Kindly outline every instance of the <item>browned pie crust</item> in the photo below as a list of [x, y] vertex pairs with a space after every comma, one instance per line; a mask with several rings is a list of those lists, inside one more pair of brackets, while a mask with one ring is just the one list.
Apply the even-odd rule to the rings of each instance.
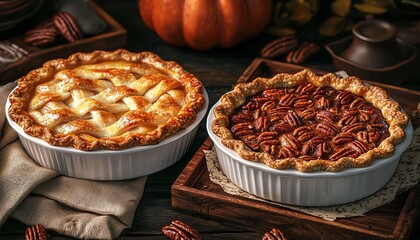
[[19, 79], [17, 88], [10, 96], [11, 105], [8, 111], [11, 119], [23, 128], [26, 133], [35, 137], [40, 138], [55, 146], [68, 146], [83, 150], [92, 150], [101, 149], [120, 150], [134, 146], [156, 144], [167, 137], [190, 125], [195, 119], [197, 114], [204, 106], [203, 86], [198, 79], [186, 71], [174, 61], [164, 61], [156, 55], [150, 52], [132, 53], [126, 50], [121, 49], [112, 52], [102, 51], [95, 51], [91, 53], [76, 53], [65, 59], [58, 59], [47, 62], [40, 68], [32, 71], [25, 76]]
[[[345, 79], [337, 77], [336, 75], [331, 73], [322, 76], [318, 76], [309, 70], [306, 69], [296, 74], [289, 74], [281, 73], [271, 78], [257, 78], [249, 83], [243, 83], [236, 85], [232, 91], [223, 95], [220, 100], [220, 105], [216, 107], [213, 113], [215, 118], [210, 125], [214, 133], [221, 138], [221, 142], [229, 148], [237, 152], [239, 156], [244, 159], [257, 162], [261, 162], [275, 169], [295, 169], [302, 172], [325, 171], [335, 172], [347, 168], [364, 167], [368, 166], [376, 159], [384, 158], [393, 154], [395, 145], [401, 142], [405, 137], [405, 133], [404, 129], [408, 122], [408, 116], [402, 112], [398, 103], [390, 99], [386, 91], [378, 87], [366, 85], [359, 79], [355, 77], [350, 77]], [[316, 159], [306, 160], [298, 156], [282, 158], [284, 157], [277, 158], [268, 152], [254, 151], [250, 148], [241, 140], [235, 139], [230, 129], [230, 117], [238, 108], [247, 103], [247, 98], [255, 95], [267, 89], [271, 89], [298, 86], [305, 82], [309, 82], [317, 87], [331, 87], [336, 90], [345, 90], [350, 92], [357, 96], [361, 96], [379, 110], [388, 125], [389, 136], [381, 141], [379, 145], [363, 153], [356, 157], [349, 157], [345, 156], [335, 160], [325, 159]]]

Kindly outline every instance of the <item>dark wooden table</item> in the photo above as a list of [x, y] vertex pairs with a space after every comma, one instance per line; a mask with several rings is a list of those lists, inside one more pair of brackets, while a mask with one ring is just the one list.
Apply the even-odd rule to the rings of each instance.
[[[98, 0], [95, 2], [105, 10], [127, 30], [128, 40], [125, 48], [131, 51], [151, 51], [156, 53], [166, 60], [174, 60], [202, 81], [210, 97], [210, 106], [214, 104], [220, 96], [231, 88], [255, 57], [259, 57], [259, 52], [262, 46], [272, 37], [264, 34], [255, 39], [244, 42], [236, 47], [226, 50], [215, 50], [204, 52], [200, 52], [185, 48], [179, 48], [167, 45], [144, 25], [139, 15], [136, 0]], [[143, 197], [136, 212], [135, 219], [132, 227], [123, 231], [119, 239], [164, 239], [160, 229], [176, 218], [192, 226], [200, 232], [204, 239], [261, 239], [262, 232], [252, 232], [220, 222], [209, 220], [197, 215], [176, 211], [171, 208], [171, 186], [197, 150], [207, 137], [207, 133], [203, 121], [199, 127], [195, 140], [189, 150], [181, 160], [164, 170], [149, 176], [146, 185]], [[24, 239], [24, 232], [27, 226], [13, 219], [9, 218], [0, 229], [0, 239]], [[323, 48], [321, 52], [309, 59], [304, 66], [330, 71], [336, 71], [329, 55]], [[420, 75], [417, 74], [398, 86], [420, 91]], [[69, 239], [54, 233], [50, 233], [54, 239]], [[416, 229], [413, 239], [420, 239], [420, 231]]]

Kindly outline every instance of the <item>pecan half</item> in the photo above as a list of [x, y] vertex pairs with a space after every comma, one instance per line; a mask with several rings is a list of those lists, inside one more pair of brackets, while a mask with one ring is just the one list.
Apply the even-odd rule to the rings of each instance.
[[42, 224], [37, 224], [28, 227], [25, 232], [25, 240], [47, 240], [47, 236], [46, 231]]
[[352, 102], [354, 98], [352, 93], [348, 91], [342, 90], [344, 91], [342, 91], [336, 96], [335, 100], [339, 102], [342, 105], [348, 104], [352, 103]]
[[343, 157], [356, 157], [358, 155], [356, 151], [350, 147], [348, 146], [345, 147], [340, 149], [334, 153], [329, 157], [331, 160], [335, 161]]
[[339, 145], [349, 142], [353, 141], [355, 139], [354, 134], [353, 134], [349, 132], [343, 132], [339, 134], [332, 139], [332, 143]]
[[289, 132], [293, 130], [294, 128], [294, 127], [288, 124], [282, 123], [276, 123], [278, 124], [273, 124], [270, 129], [270, 130], [282, 133]]
[[301, 142], [305, 142], [311, 139], [315, 134], [310, 127], [306, 126], [303, 126], [298, 128], [293, 131], [293, 136], [297, 137], [297, 141], [298, 140]]
[[243, 123], [245, 122], [249, 122], [253, 121], [253, 116], [248, 114], [239, 113], [231, 117], [231, 122], [232, 120], [233, 124]]
[[315, 86], [314, 85], [310, 83], [305, 83], [307, 84], [303, 84], [299, 85], [297, 89], [296, 88], [296, 93], [302, 94], [300, 95], [306, 94], [315, 89], [317, 87]]
[[298, 40], [296, 36], [290, 35], [292, 36], [287, 36], [281, 37], [268, 43], [262, 48], [261, 52], [261, 56], [264, 57], [269, 58], [273, 58], [286, 53], [294, 49], [298, 46]]
[[327, 98], [323, 96], [319, 98], [316, 102], [316, 108], [321, 109], [325, 109], [330, 107], [330, 100]]
[[323, 143], [319, 144], [315, 149], [313, 155], [313, 156], [318, 158], [320, 159], [324, 157], [329, 153], [331, 152], [331, 148], [327, 141]]
[[285, 116], [285, 120], [291, 125], [295, 127], [298, 126], [302, 125], [303, 123], [301, 119], [297, 113], [295, 112], [290, 112]]
[[253, 134], [252, 125], [248, 123], [241, 123], [234, 125], [231, 129], [232, 133], [237, 136], [242, 136], [246, 135]]
[[259, 116], [254, 122], [254, 126], [255, 130], [259, 132], [264, 131], [265, 131], [269, 130], [270, 126], [270, 121], [268, 117]]
[[279, 104], [283, 106], [291, 106], [293, 105], [295, 100], [295, 96], [292, 94], [289, 93], [284, 95], [279, 99]]
[[357, 122], [358, 120], [357, 116], [351, 115], [345, 115], [338, 121], [338, 125], [341, 126], [349, 125]]
[[324, 123], [319, 123], [316, 127], [316, 128], [319, 132], [323, 133], [332, 137], [333, 136], [337, 133], [339, 129], [333, 124], [329, 122], [322, 122]]
[[334, 122], [336, 119], [336, 115], [334, 113], [327, 110], [325, 110], [318, 112], [316, 115], [316, 119], [320, 121], [321, 122]]
[[170, 225], [165, 226], [162, 228], [162, 232], [164, 236], [172, 240], [200, 240], [202, 239], [200, 233], [188, 225], [178, 220], [173, 220]]
[[313, 109], [309, 108], [304, 110], [300, 112], [299, 113], [299, 117], [300, 115], [303, 119], [307, 120], [310, 120], [315, 118], [316, 114]]
[[271, 231], [267, 232], [262, 235], [262, 240], [288, 240], [287, 236], [284, 233], [284, 232], [277, 228], [273, 228]]
[[278, 107], [276, 108], [275, 108], [268, 110], [268, 114], [272, 117], [278, 117], [282, 118], [292, 109], [289, 107]]
[[309, 57], [316, 53], [320, 50], [320, 48], [318, 44], [313, 42], [304, 42], [296, 49], [289, 52], [286, 58], [286, 61], [290, 63], [300, 64], [305, 62]]
[[261, 142], [267, 140], [275, 140], [273, 139], [277, 140], [278, 136], [278, 133], [274, 131], [265, 131], [267, 132], [263, 132], [258, 135], [258, 140]]
[[285, 134], [280, 137], [280, 141], [282, 146], [288, 147], [296, 151], [299, 151], [301, 147], [299, 140], [294, 137], [293, 135], [289, 134]]
[[347, 125], [342, 127], [342, 132], [354, 132], [354, 133], [358, 132], [364, 128], [363, 123], [352, 123], [354, 124]]
[[349, 148], [350, 147], [358, 153], [358, 155], [362, 154], [368, 151], [368, 149], [366, 145], [363, 142], [356, 140], [348, 144]]
[[358, 115], [359, 120], [362, 122], [367, 122], [371, 119], [370, 118], [369, 114], [362, 112]]

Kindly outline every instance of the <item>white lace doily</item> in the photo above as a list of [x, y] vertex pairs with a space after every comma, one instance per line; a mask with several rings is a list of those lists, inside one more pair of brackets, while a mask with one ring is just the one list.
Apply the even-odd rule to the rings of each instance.
[[380, 190], [372, 195], [357, 201], [346, 204], [324, 207], [299, 207], [277, 203], [263, 199], [244, 191], [231, 182], [229, 178], [225, 175], [219, 165], [214, 149], [209, 150], [205, 150], [206, 161], [210, 179], [213, 182], [221, 186], [224, 191], [229, 194], [236, 195], [266, 202], [299, 211], [331, 221], [333, 221], [337, 218], [341, 218], [358, 216], [362, 216], [367, 212], [371, 210], [394, 200], [397, 194], [416, 185], [419, 181], [420, 177], [420, 127], [415, 130], [411, 144], [401, 157], [398, 166], [394, 175], [388, 183]]

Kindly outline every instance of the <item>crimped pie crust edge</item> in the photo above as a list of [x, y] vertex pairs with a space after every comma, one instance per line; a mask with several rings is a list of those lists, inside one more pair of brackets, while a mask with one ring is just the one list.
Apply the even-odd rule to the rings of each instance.
[[[72, 147], [78, 149], [88, 151], [100, 149], [115, 150], [120, 150], [136, 146], [140, 146], [156, 144], [165, 138], [175, 133], [191, 124], [195, 119], [198, 113], [203, 107], [206, 100], [203, 95], [203, 85], [197, 78], [183, 69], [180, 65], [173, 61], [164, 61], [157, 55], [151, 52], [142, 52], [136, 53], [130, 52], [124, 49], [119, 49], [114, 51], [103, 51], [99, 50], [88, 53], [75, 53], [71, 55], [66, 59], [56, 59], [45, 62], [41, 68], [33, 70], [18, 80], [18, 86], [11, 94], [9, 100], [11, 104], [8, 113], [12, 120], [22, 127], [25, 133], [43, 140], [54, 146]], [[51, 78], [56, 72], [69, 68], [85, 64], [91, 64], [103, 61], [118, 61], [121, 60], [132, 62], [140, 62], [155, 67], [181, 82], [185, 86], [186, 92], [186, 104], [176, 116], [169, 119], [167, 123], [146, 134], [132, 134], [128, 136], [120, 136], [104, 138], [98, 138], [94, 140], [84, 138], [75, 134], [69, 134], [65, 136], [56, 136], [51, 128], [39, 125], [25, 109], [27, 109], [32, 93], [37, 85], [45, 79]]]

